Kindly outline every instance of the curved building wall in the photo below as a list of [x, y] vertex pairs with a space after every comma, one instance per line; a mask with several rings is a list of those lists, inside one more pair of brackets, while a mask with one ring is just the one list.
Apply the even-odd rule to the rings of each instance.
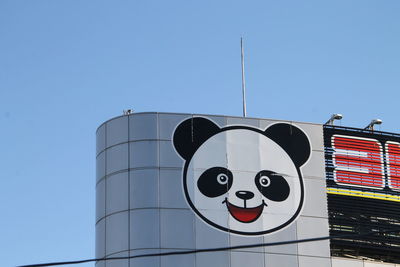
[[[140, 254], [220, 247], [308, 238], [329, 235], [327, 209], [322, 129], [322, 125], [286, 122], [297, 126], [305, 132], [311, 143], [311, 157], [300, 169], [304, 180], [304, 204], [299, 216], [293, 223], [279, 231], [263, 235], [244, 236], [223, 231], [206, 223], [192, 209], [185, 198], [182, 182], [182, 173], [185, 162], [175, 149], [172, 140], [174, 129], [183, 121], [189, 118], [201, 116], [210, 120], [222, 128], [227, 126], [240, 125], [263, 130], [278, 122], [272, 120], [203, 115], [160, 113], [138, 113], [112, 119], [101, 125], [97, 130], [96, 167], [96, 258], [107, 257], [132, 256]], [[312, 242], [271, 247], [246, 249], [218, 252], [124, 260], [100, 261], [96, 263], [97, 267], [146, 267], [150, 266], [165, 267], [219, 267], [223, 266], [232, 267], [246, 266], [259, 267], [314, 267], [331, 267], [329, 241]]]

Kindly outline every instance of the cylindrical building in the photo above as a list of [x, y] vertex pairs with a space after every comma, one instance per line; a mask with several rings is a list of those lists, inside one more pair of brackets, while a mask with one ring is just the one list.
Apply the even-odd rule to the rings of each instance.
[[[96, 171], [96, 258], [127, 256], [164, 252], [223, 247], [329, 236], [322, 125], [316, 124], [222, 116], [163, 113], [135, 113], [114, 118], [102, 124], [97, 130]], [[261, 267], [320, 267], [331, 266], [329, 240], [315, 242], [204, 253], [123, 260], [97, 261], [96, 267], [147, 267], [151, 266], [164, 267], [240, 267], [244, 266]]]

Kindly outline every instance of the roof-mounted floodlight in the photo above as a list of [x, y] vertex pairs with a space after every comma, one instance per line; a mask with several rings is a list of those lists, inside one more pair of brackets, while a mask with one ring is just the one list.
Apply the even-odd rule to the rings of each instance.
[[370, 130], [373, 131], [374, 129], [374, 125], [378, 125], [382, 124], [382, 120], [380, 119], [373, 119], [364, 129]]
[[327, 125], [333, 125], [334, 121], [337, 120], [341, 120], [343, 118], [342, 114], [332, 114], [332, 115], [329, 120], [324, 124]]
[[123, 114], [125, 115], [129, 115], [133, 113], [133, 110], [131, 109], [126, 109], [128, 110], [123, 110]]

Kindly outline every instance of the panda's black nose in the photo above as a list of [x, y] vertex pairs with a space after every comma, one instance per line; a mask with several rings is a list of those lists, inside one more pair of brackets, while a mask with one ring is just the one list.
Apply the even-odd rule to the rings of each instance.
[[253, 193], [249, 191], [237, 191], [236, 194], [237, 197], [244, 200], [248, 200], [254, 197], [254, 193]]

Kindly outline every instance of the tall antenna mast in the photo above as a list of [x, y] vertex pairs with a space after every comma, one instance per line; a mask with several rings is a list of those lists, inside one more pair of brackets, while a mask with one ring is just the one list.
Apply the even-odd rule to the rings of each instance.
[[245, 80], [244, 63], [244, 52], [243, 43], [243, 39], [241, 36], [241, 61], [242, 79], [242, 89], [243, 107], [243, 117], [246, 117], [247, 114], [246, 109], [246, 87]]

